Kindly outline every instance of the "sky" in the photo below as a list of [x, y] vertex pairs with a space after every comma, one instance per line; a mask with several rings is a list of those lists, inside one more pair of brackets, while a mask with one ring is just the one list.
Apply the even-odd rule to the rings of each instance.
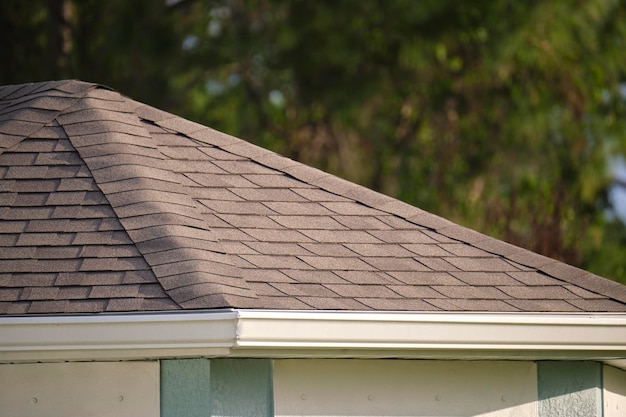
[[[617, 216], [626, 223], [626, 187], [615, 184], [609, 189], [609, 199], [612, 204]], [[626, 184], [626, 158], [619, 156], [621, 157], [615, 158], [611, 161], [611, 168], [616, 179], [620, 179], [621, 182]]]

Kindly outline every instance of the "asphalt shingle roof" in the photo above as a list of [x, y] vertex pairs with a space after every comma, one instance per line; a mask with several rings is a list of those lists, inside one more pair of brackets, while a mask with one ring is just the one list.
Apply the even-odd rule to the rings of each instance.
[[582, 312], [626, 311], [626, 286], [472, 231], [412, 206], [273, 153], [246, 142], [132, 100], [102, 86], [75, 80], [0, 87], [0, 314], [92, 313], [225, 308], [350, 310]]

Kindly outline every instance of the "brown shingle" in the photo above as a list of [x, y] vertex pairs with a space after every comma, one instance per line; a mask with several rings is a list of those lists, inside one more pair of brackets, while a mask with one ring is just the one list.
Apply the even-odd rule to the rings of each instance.
[[338, 294], [320, 284], [304, 284], [282, 283], [273, 283], [271, 285], [282, 293], [289, 296], [323, 297], [328, 298], [339, 297]]
[[379, 219], [380, 216], [373, 217], [369, 216], [364, 217], [360, 216], [333, 215], [332, 218], [336, 220], [344, 226], [349, 229], [356, 230], [387, 230], [390, 228], [387, 223], [380, 220]]
[[324, 207], [317, 203], [295, 202], [265, 202], [264, 205], [270, 208], [273, 212], [285, 215], [316, 215], [323, 216], [332, 215], [333, 213]]
[[49, 198], [50, 194], [38, 193], [23, 193], [21, 194], [16, 194], [10, 203], [6, 203], [15, 207], [23, 206], [25, 207], [40, 206], [45, 205], [46, 200]]
[[300, 259], [318, 270], [337, 270], [335, 271], [349, 270], [366, 271], [376, 269], [369, 264], [358, 258], [310, 256], [299, 256]]
[[57, 274], [53, 273], [43, 273], [37, 274], [29, 273], [27, 274], [2, 274], [2, 279], [0, 279], [0, 285], [8, 287], [32, 287], [30, 286], [41, 287], [52, 286], [55, 282]]
[[260, 187], [273, 188], [310, 188], [311, 186], [305, 183], [296, 180], [290, 177], [283, 175], [278, 175], [278, 173], [265, 175], [261, 174], [246, 174], [242, 175], [244, 178]]
[[464, 283], [451, 275], [450, 273], [444, 272], [397, 272], [393, 271], [388, 274], [402, 282], [409, 285], [463, 285]]
[[207, 260], [201, 260], [187, 259], [183, 261], [164, 264], [152, 266], [152, 269], [158, 278], [194, 272], [209, 271], [214, 274], [231, 277], [235, 280], [237, 279], [237, 268], [231, 265]]
[[370, 243], [368, 244], [377, 243], [383, 243], [375, 237], [365, 231], [351, 230], [304, 230], [301, 232], [315, 241], [327, 243]]
[[81, 247], [63, 246], [55, 246], [53, 247], [38, 247], [34, 253], [34, 257], [38, 259], [58, 259], [62, 258], [69, 259], [73, 259], [78, 257], [81, 251]]
[[497, 312], [504, 312], [523, 311], [521, 309], [511, 305], [501, 300], [493, 299], [452, 299], [448, 300], [428, 299], [427, 302], [437, 306], [442, 306], [450, 304], [456, 306], [459, 311], [474, 311]]
[[[304, 234], [306, 233], [295, 230], [287, 229], [258, 229], [242, 228], [240, 231], [250, 236], [259, 241], [270, 242], [295, 243], [304, 243], [311, 242], [311, 239]], [[224, 231], [218, 232], [224, 237]]]
[[515, 299], [533, 299], [537, 300], [550, 299], [562, 299], [569, 300], [574, 298], [578, 298], [574, 294], [563, 287], [559, 286], [539, 286], [535, 287], [515, 286], [498, 286], [497, 288]]
[[452, 275], [467, 284], [479, 286], [495, 286], [499, 285], [516, 286], [516, 285], [521, 286], [520, 282], [512, 278], [508, 275], [504, 273], [471, 272], [451, 272]]
[[586, 299], [591, 299], [608, 298], [608, 297], [595, 293], [573, 285], [564, 285], [563, 287], [577, 296]]
[[[312, 253], [304, 248], [300, 245], [293, 243], [283, 243], [261, 242], [246, 242], [246, 245], [253, 250], [249, 253], [257, 253], [267, 255], [290, 255], [294, 256], [305, 255], [311, 255]], [[247, 253], [241, 253], [243, 250], [238, 250], [242, 255]]]
[[300, 296], [296, 298], [315, 309], [324, 310], [371, 310], [371, 307], [351, 298], [332, 298], [318, 297]]
[[490, 300], [498, 299], [498, 300], [511, 298], [497, 288], [486, 286], [482, 287], [474, 286], [454, 286], [452, 285], [446, 286], [437, 285], [432, 287], [433, 289], [451, 299], [463, 299], [467, 300], [476, 299], [492, 299]]
[[451, 254], [440, 247], [434, 244], [418, 244], [403, 244], [402, 247], [421, 257], [443, 257], [448, 256]]
[[339, 215], [367, 216], [375, 216], [383, 213], [377, 210], [364, 205], [359, 203], [351, 202], [322, 202], [320, 204], [328, 209], [332, 212]]
[[539, 285], [559, 285], [563, 282], [547, 276], [545, 274], [532, 271], [508, 271], [507, 274], [512, 277], [516, 280], [526, 285], [532, 286]]
[[311, 188], [299, 188], [291, 190], [299, 195], [310, 201], [319, 202], [330, 202], [337, 201], [342, 202], [350, 201], [348, 198], [335, 194], [326, 191], [321, 189]]
[[68, 304], [69, 304], [67, 300], [55, 300], [51, 301], [49, 300], [45, 301], [32, 301], [28, 309], [28, 313], [38, 314], [49, 313], [65, 313], [68, 309]]
[[444, 296], [428, 286], [422, 286], [400, 285], [390, 285], [389, 288], [400, 295], [407, 298], [417, 299], [436, 298], [444, 298]]
[[427, 257], [425, 258], [421, 257], [418, 258], [420, 263], [427, 267], [428, 269], [433, 271], [450, 272], [459, 271], [459, 268], [453, 265], [445, 259], [441, 258]]
[[297, 201], [302, 202], [307, 200], [305, 198], [300, 196], [291, 190], [283, 188], [275, 189], [245, 188], [233, 188], [231, 191], [242, 199], [252, 201]]
[[170, 298], [169, 298], [164, 298], [144, 299], [142, 304], [140, 308], [141, 311], [154, 311], [177, 310], [182, 308]]
[[137, 297], [139, 289], [139, 285], [101, 285], [99, 286], [93, 286], [89, 294], [89, 298], [118, 298], [122, 297], [127, 298]]
[[64, 313], [100, 313], [106, 310], [108, 304], [108, 300], [86, 300], [82, 299], [80, 300], [68, 300], [64, 305]]
[[281, 272], [296, 282], [305, 283], [339, 284], [347, 284], [347, 281], [343, 279], [335, 273], [330, 271], [304, 270], [282, 270]]
[[209, 271], [193, 271], [176, 275], [172, 275], [158, 278], [158, 281], [165, 290], [169, 290], [194, 285], [209, 283], [213, 283], [240, 288], [245, 290], [247, 287], [246, 283], [235, 277], [230, 277], [216, 274]]
[[40, 193], [52, 192], [56, 190], [61, 180], [55, 179], [43, 179], [37, 180], [21, 179], [22, 178], [12, 181], [2, 181], [4, 182], [8, 182], [12, 185], [10, 190], [17, 193], [42, 192]]
[[389, 299], [402, 298], [399, 294], [382, 285], [363, 285], [355, 286], [357, 285], [323, 284], [329, 289], [343, 297], [356, 298], [374, 298]]
[[141, 310], [144, 302], [144, 298], [121, 298], [123, 299], [115, 298], [109, 298], [107, 304], [105, 311], [109, 312], [128, 311], [136, 311]]
[[56, 285], [84, 285], [88, 286], [99, 285], [116, 285], [121, 284], [124, 273], [115, 271], [107, 271], [103, 271], [66, 273], [60, 274], [55, 282]]
[[237, 201], [219, 201], [201, 200], [202, 204], [211, 210], [217, 213], [230, 214], [266, 215], [275, 214], [275, 212], [259, 202]]
[[332, 230], [346, 230], [347, 228], [332, 218], [327, 216], [286, 216], [283, 215], [279, 216], [270, 216], [270, 218], [284, 227], [295, 229], [309, 229]]
[[577, 299], [573, 300], [568, 300], [568, 302], [583, 311], [611, 312], [624, 312], [623, 304], [619, 302], [612, 300], [604, 299], [592, 300]]
[[249, 228], [272, 229], [281, 229], [282, 227], [278, 223], [268, 216], [262, 215], [240, 214], [217, 214], [217, 216], [229, 225], [238, 228]]
[[299, 245], [308, 251], [314, 254], [322, 256], [347, 257], [355, 257], [356, 253], [349, 249], [344, 245], [333, 243], [299, 243]]
[[356, 298], [357, 301], [375, 310], [390, 311], [398, 310], [403, 311], [432, 311], [441, 310], [441, 309], [423, 300], [415, 299], [399, 299], [377, 298]]
[[555, 300], [551, 299], [547, 300], [514, 299], [516, 300], [506, 300], [507, 303], [522, 311], [549, 312], [578, 312], [582, 310], [563, 300]]
[[249, 282], [248, 284], [252, 290], [256, 294], [260, 296], [285, 296], [286, 294], [276, 288], [276, 286], [273, 286], [267, 283]]
[[437, 242], [416, 228], [415, 230], [382, 230], [370, 231], [370, 233], [381, 241], [388, 243], [407, 244], [421, 243], [434, 244]]
[[8, 301], [10, 302], [19, 300], [24, 289], [20, 288], [0, 288], [0, 301]]
[[273, 269], [269, 269], [265, 270], [261, 269], [242, 269], [242, 276], [246, 282], [265, 282], [269, 283], [276, 282], [295, 282], [295, 280], [291, 278], [287, 275], [281, 271]]
[[466, 271], [502, 272], [511, 271], [516, 271], [519, 270], [509, 263], [502, 259], [493, 257], [487, 258], [452, 257], [448, 257], [444, 259], [461, 270]]
[[69, 299], [67, 300], [74, 299], [83, 300], [88, 299], [91, 288], [86, 286], [68, 286], [66, 287], [59, 287], [56, 296], [59, 299]]
[[381, 272], [377, 271], [336, 271], [337, 275], [349, 282], [360, 285], [365, 284], [383, 285], [394, 284], [401, 284], [401, 281], [395, 279], [386, 273]]
[[228, 308], [436, 311], [626, 311], [626, 289], [620, 285], [462, 227], [410, 205], [278, 155], [238, 139], [131, 100], [115, 92], [87, 83], [69, 81], [0, 88], [0, 112], [3, 134], [0, 161], [0, 314], [79, 313]]
[[400, 257], [409, 258], [414, 255], [413, 253], [399, 245], [391, 244], [355, 244], [348, 243], [345, 246], [359, 255], [371, 257], [387, 257], [396, 258]]
[[389, 272], [396, 271], [428, 271], [431, 269], [412, 258], [383, 257], [365, 257], [363, 260], [378, 270]]
[[292, 269], [311, 269], [311, 267], [299, 259], [294, 256], [265, 255], [264, 255], [242, 255], [241, 257], [248, 261], [252, 264], [260, 268]]

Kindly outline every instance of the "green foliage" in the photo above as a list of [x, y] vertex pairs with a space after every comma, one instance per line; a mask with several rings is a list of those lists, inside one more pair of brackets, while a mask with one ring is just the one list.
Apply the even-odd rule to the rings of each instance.
[[625, 231], [621, 224], [606, 219], [606, 194], [612, 180], [606, 161], [613, 155], [626, 154], [625, 98], [623, 93], [626, 71], [626, 3], [616, 0], [558, 1], [346, 0], [338, 1], [268, 0], [160, 1], [146, 0], [85, 0], [0, 1], [0, 15], [5, 66], [0, 67], [0, 80], [3, 84], [69, 76], [107, 84], [133, 97], [254, 142], [394, 196], [468, 226], [547, 255], [588, 268], [610, 278], [626, 280]]

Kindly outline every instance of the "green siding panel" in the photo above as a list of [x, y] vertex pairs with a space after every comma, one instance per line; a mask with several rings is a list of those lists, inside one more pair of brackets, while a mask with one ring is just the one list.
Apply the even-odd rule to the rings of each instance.
[[178, 360], [161, 360], [160, 387], [161, 417], [269, 417], [273, 415], [272, 361], [257, 359], [182, 359]]
[[209, 359], [185, 359], [183, 360], [162, 360], [160, 372], [161, 382], [160, 393], [161, 417], [211, 417], [211, 365]]
[[602, 364], [596, 362], [584, 361], [539, 361], [537, 365], [538, 391], [538, 417], [602, 417], [603, 413], [602, 402]]
[[268, 359], [217, 359], [212, 361], [211, 370], [211, 383], [212, 417], [268, 417], [273, 416], [272, 365], [272, 361]]

